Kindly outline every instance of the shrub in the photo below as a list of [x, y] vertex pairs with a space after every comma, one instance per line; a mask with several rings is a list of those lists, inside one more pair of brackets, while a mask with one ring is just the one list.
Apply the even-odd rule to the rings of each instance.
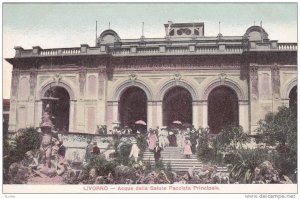
[[41, 136], [39, 132], [38, 132], [36, 128], [30, 127], [31, 128], [20, 129], [14, 136], [10, 141], [5, 133], [4, 140], [4, 149], [3, 153], [4, 157], [3, 159], [4, 163], [3, 167], [4, 180], [6, 183], [8, 179], [7, 176], [9, 167], [12, 163], [20, 161], [25, 157], [25, 153], [28, 151], [33, 150], [39, 150], [41, 142]]
[[113, 161], [107, 161], [103, 155], [98, 155], [94, 157], [93, 157], [89, 163], [86, 167], [85, 169], [89, 171], [93, 168], [95, 168], [97, 172], [98, 175], [101, 176], [106, 175], [111, 172], [113, 175], [114, 171], [114, 170], [117, 165], [117, 163]]
[[131, 146], [132, 148], [131, 144], [123, 144], [120, 148], [120, 150], [118, 151], [116, 151], [115, 157], [115, 161], [119, 164], [128, 165], [130, 162], [129, 156], [131, 151]]
[[213, 156], [213, 151], [209, 146], [209, 136], [208, 138], [209, 133], [207, 129], [200, 129], [200, 131], [198, 141], [197, 156], [199, 160], [206, 161], [211, 160], [212, 154]]
[[143, 154], [145, 151], [148, 145], [147, 140], [147, 135], [144, 135], [143, 134], [136, 136], [137, 144], [137, 146], [138, 146], [140, 150], [140, 154]]
[[242, 127], [240, 126], [228, 126], [230, 127], [223, 128], [221, 132], [217, 137], [217, 140], [219, 144], [220, 149], [225, 152], [231, 151], [235, 151], [238, 149], [243, 149], [244, 144], [249, 143], [251, 139], [250, 138], [247, 133], [244, 132]]
[[275, 162], [274, 161], [274, 154], [270, 153], [269, 154], [267, 149], [259, 149], [255, 148], [257, 149], [240, 149], [235, 153], [230, 154], [230, 156], [227, 156], [226, 162], [232, 165], [232, 168], [229, 170], [231, 179], [240, 183], [252, 183], [255, 168], [265, 161]]
[[295, 178], [295, 174], [297, 166], [297, 112], [291, 108], [288, 108], [283, 106], [278, 108], [278, 113], [268, 113], [263, 120], [260, 120], [258, 124], [256, 142], [259, 143], [263, 143], [267, 146], [275, 146], [278, 152], [279, 156], [276, 160], [275, 164], [281, 170], [282, 174], [288, 175]]

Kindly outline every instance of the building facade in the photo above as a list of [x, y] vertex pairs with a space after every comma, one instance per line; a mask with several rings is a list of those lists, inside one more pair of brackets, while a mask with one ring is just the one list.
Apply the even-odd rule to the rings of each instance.
[[13, 65], [11, 91], [11, 98], [9, 122], [9, 131], [14, 132], [21, 128], [32, 126], [38, 127], [41, 120], [45, 98], [50, 97], [56, 98], [56, 104], [53, 112], [56, 119], [55, 125], [61, 131], [94, 134], [98, 125], [107, 125], [108, 129], [119, 123], [124, 126], [131, 126], [140, 119], [146, 122], [148, 128], [166, 126], [177, 120], [187, 124], [192, 124], [196, 127], [209, 127], [216, 133], [223, 127], [230, 124], [241, 125], [247, 133], [254, 132], [258, 121], [263, 118], [268, 111], [276, 111], [279, 106], [283, 105], [287, 106], [297, 98], [297, 43], [281, 43], [276, 40], [270, 40], [267, 33], [262, 27], [256, 26], [249, 27], [242, 36], [225, 36], [221, 34], [210, 37], [204, 35], [204, 23], [176, 23], [170, 22], [164, 25], [166, 35], [162, 38], [153, 38], [121, 39], [115, 31], [110, 29], [103, 31], [97, 39], [95, 47], [83, 44], [79, 47], [69, 48], [45, 49], [35, 45], [32, 49], [15, 48], [16, 53], [14, 58], [5, 59]]

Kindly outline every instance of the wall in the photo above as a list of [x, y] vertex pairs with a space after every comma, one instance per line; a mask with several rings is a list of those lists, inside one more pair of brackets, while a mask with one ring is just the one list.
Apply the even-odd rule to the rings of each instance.
[[240, 124], [247, 130], [249, 129], [248, 116], [249, 109], [248, 104], [248, 88], [246, 80], [241, 80], [239, 70], [221, 70], [217, 69], [213, 70], [189, 70], [191, 71], [184, 70], [176, 71], [167, 69], [164, 71], [152, 71], [150, 72], [142, 71], [138, 73], [125, 71], [120, 71], [115, 73], [111, 81], [108, 81], [107, 94], [107, 100], [109, 101], [107, 109], [111, 115], [107, 122], [110, 128], [112, 128], [114, 122], [118, 122], [118, 101], [123, 91], [130, 86], [138, 86], [144, 90], [148, 97], [148, 122], [147, 120], [148, 127], [162, 126], [162, 99], [167, 90], [175, 86], [181, 86], [187, 89], [191, 93], [193, 100], [193, 124], [197, 127], [207, 127], [207, 98], [209, 93], [206, 93], [208, 89], [212, 90], [214, 88], [209, 88], [212, 84], [215, 87], [220, 85], [224, 85], [235, 88], [233, 89], [238, 92], [240, 108]]
[[279, 106], [288, 106], [289, 99], [288, 98], [289, 93], [293, 86], [297, 85], [297, 71], [295, 66], [277, 65], [278, 64], [270, 65], [259, 65], [253, 64], [250, 66], [251, 70], [250, 81], [251, 93], [250, 97], [251, 105], [251, 130], [254, 134], [257, 127], [257, 124], [260, 119], [264, 119], [265, 115], [269, 112], [276, 112]]

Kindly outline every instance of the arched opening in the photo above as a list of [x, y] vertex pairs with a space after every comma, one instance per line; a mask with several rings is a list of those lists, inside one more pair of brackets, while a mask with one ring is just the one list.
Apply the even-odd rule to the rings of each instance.
[[239, 123], [239, 117], [238, 112], [239, 114], [238, 103], [238, 98], [235, 92], [235, 91], [228, 87], [224, 86], [220, 86], [212, 90], [208, 97], [208, 124], [210, 128], [211, 133], [218, 133], [222, 130], [221, 129], [231, 125], [238, 125]]
[[182, 87], [177, 86], [172, 88], [164, 95], [163, 102], [163, 125], [167, 126], [171, 125], [173, 121], [179, 121], [183, 124], [185, 123], [192, 124], [192, 97], [189, 91]]
[[292, 110], [297, 111], [297, 86], [294, 86], [291, 90], [289, 94], [289, 106], [291, 109]]
[[[51, 111], [54, 118], [53, 125], [54, 123], [55, 128], [59, 131], [67, 132], [69, 130], [69, 126], [70, 100], [70, 96], [68, 92], [65, 88], [58, 86], [54, 86], [56, 87], [52, 87], [45, 92], [43, 103], [43, 111], [48, 103], [51, 103]], [[49, 100], [49, 98], [51, 98], [54, 100]]]
[[121, 123], [121, 125], [126, 126], [133, 128], [136, 121], [141, 120], [145, 122], [147, 122], [147, 96], [145, 92], [140, 88], [135, 86], [133, 86], [126, 89], [121, 96], [119, 103], [119, 119]]

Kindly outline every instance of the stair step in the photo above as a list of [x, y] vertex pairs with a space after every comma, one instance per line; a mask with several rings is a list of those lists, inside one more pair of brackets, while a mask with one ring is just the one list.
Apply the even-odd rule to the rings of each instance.
[[[197, 159], [197, 155], [195, 154], [190, 155], [190, 159], [189, 157], [188, 160], [184, 154], [183, 155], [184, 149], [183, 147], [166, 147], [161, 152], [161, 159], [164, 166], [166, 167], [170, 164], [172, 171], [186, 171], [191, 168], [194, 168], [198, 170], [203, 168], [203, 163]], [[155, 163], [154, 155], [152, 151], [148, 150], [144, 152], [143, 157], [143, 161], [149, 162], [154, 167]], [[228, 172], [228, 171], [227, 167], [218, 167], [217, 170], [219, 172]]]

